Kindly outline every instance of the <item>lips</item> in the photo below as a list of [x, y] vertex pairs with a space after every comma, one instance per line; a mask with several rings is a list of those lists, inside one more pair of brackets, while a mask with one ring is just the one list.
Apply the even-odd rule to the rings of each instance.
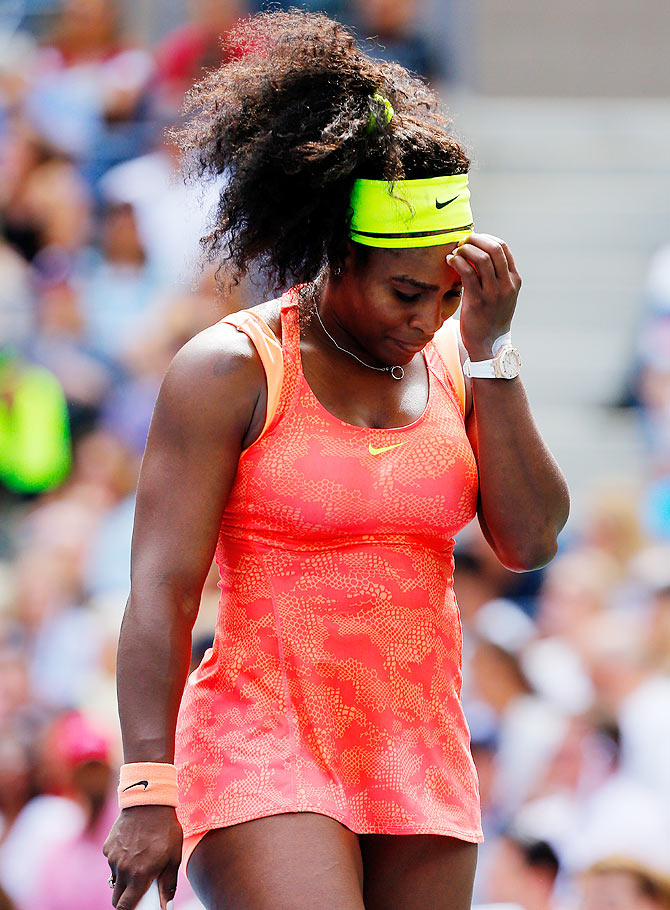
[[394, 338], [392, 340], [399, 348], [408, 353], [415, 354], [422, 350], [431, 339], [428, 339], [421, 343], [416, 343], [404, 342]]

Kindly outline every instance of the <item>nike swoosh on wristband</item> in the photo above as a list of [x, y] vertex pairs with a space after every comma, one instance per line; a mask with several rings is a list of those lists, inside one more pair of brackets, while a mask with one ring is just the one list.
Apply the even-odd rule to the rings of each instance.
[[403, 443], [397, 443], [399, 444], [394, 444], [377, 448], [373, 447], [372, 444], [369, 444], [369, 454], [376, 455], [403, 445]]
[[140, 785], [143, 785], [145, 792], [148, 787], [149, 783], [147, 780], [143, 780], [135, 783], [125, 788], [122, 792], [124, 792], [127, 790]]
[[437, 209], [441, 209], [448, 205], [454, 201], [458, 198], [459, 198], [460, 194], [456, 194], [458, 195], [454, 197], [453, 198], [441, 203], [440, 203], [436, 198], [435, 203]]

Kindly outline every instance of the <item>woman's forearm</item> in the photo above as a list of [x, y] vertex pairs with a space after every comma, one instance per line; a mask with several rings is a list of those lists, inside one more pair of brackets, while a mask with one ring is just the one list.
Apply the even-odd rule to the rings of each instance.
[[483, 530], [501, 561], [509, 568], [519, 571], [538, 568], [550, 561], [556, 551], [557, 536], [567, 520], [569, 509], [569, 493], [564, 477], [537, 429], [521, 379], [512, 380], [472, 379], [473, 411], [468, 421], [468, 432], [476, 455], [480, 478], [479, 514]]
[[154, 593], [153, 601], [131, 592], [121, 628], [117, 659], [117, 692], [125, 762], [151, 761], [172, 763], [174, 759], [175, 731], [178, 712], [190, 664], [193, 621], [197, 611], [182, 610], [168, 595], [164, 600]]

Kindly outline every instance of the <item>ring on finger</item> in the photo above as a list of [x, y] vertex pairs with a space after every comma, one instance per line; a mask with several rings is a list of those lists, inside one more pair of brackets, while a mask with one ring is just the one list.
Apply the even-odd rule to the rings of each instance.
[[108, 880], [109, 887], [113, 889], [115, 887], [116, 881], [114, 873], [112, 873], [108, 879], [107, 882]]

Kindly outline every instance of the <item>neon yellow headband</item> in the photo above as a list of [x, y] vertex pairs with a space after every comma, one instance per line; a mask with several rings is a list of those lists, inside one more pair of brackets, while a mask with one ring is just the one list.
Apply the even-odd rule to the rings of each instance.
[[394, 181], [357, 179], [354, 184], [350, 200], [353, 211], [350, 232], [351, 239], [364, 245], [387, 248], [427, 247], [461, 241], [471, 233], [474, 227], [471, 209], [467, 173], [449, 176]]

